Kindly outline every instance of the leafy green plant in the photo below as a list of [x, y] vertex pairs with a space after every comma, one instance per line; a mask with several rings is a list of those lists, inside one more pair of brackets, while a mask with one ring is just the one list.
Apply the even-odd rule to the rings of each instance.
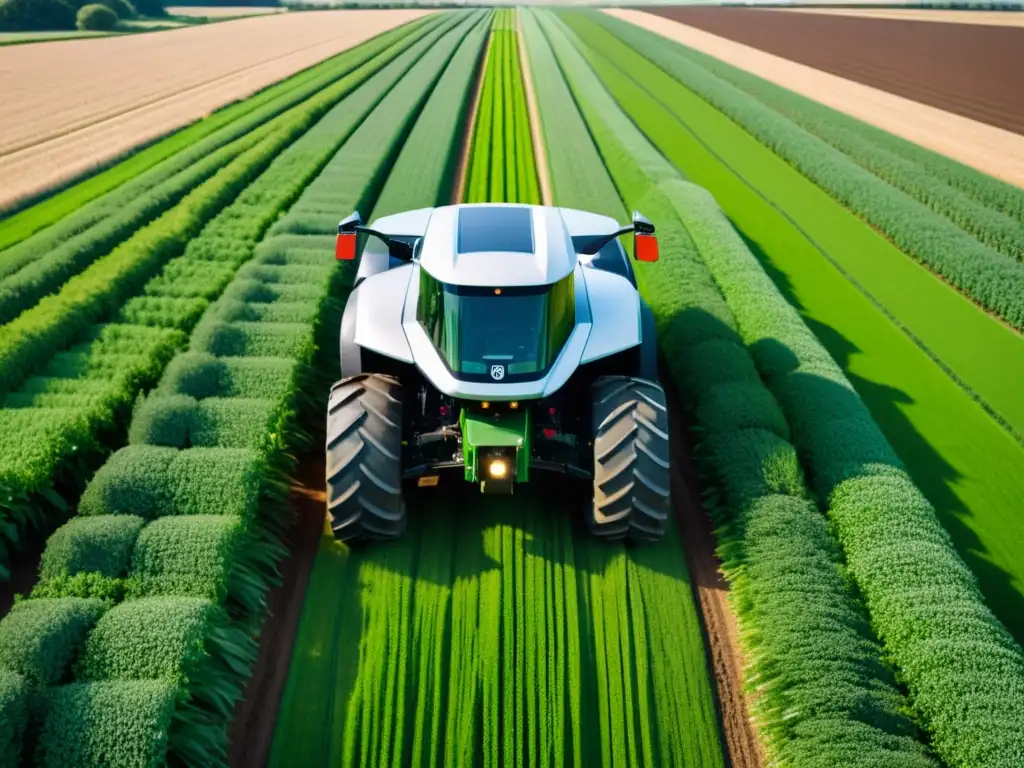
[[18, 768], [19, 760], [24, 744], [25, 735], [29, 725], [31, 706], [30, 684], [23, 676], [4, 668], [0, 668], [0, 765], [4, 768]]
[[87, 634], [104, 612], [104, 604], [98, 600], [71, 598], [54, 599], [31, 599], [17, 603], [0, 622], [0, 667], [14, 671], [38, 685], [53, 685], [60, 682], [67, 673], [83, 645]]
[[118, 578], [127, 574], [132, 550], [144, 523], [141, 517], [126, 515], [110, 516], [76, 517], [66, 523], [50, 536], [42, 556], [39, 572], [40, 580], [44, 582], [65, 574], [71, 575], [88, 572], [95, 572], [109, 578]]
[[163, 761], [163, 756], [176, 740], [171, 732], [177, 691], [173, 684], [160, 680], [75, 683], [52, 689], [48, 698], [47, 714], [41, 732], [37, 760], [40, 764], [85, 768], [103, 762], [119, 765], [157, 766]]
[[417, 120], [372, 210], [375, 218], [422, 206], [425, 200], [442, 205], [451, 199], [452, 188], [455, 183], [451, 157], [461, 149], [461, 135], [459, 130], [466, 121], [471, 102], [474, 79], [482, 63], [482, 52], [491, 19], [489, 11], [468, 34], [452, 58], [423, 108], [423, 115], [431, 118]]

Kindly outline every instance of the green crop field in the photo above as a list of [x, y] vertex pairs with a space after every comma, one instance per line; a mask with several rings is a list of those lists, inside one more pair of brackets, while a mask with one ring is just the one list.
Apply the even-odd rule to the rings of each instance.
[[[0, 766], [323, 765], [408, 766], [864, 766], [1010, 768], [1024, 764], [1024, 529], [1018, 510], [1024, 494], [1024, 192], [599, 10], [503, 9], [440, 10], [394, 29], [218, 112], [0, 220], [0, 582], [10, 604], [0, 616]], [[326, 393], [339, 376], [338, 331], [356, 264], [332, 259], [339, 220], [357, 210], [367, 219], [455, 202], [541, 203], [552, 204], [627, 220], [637, 210], [656, 224], [661, 260], [634, 263], [641, 295], [653, 313], [673, 427], [673, 516], [661, 541], [627, 545], [595, 539], [584, 525], [587, 498], [571, 497], [561, 481], [536, 476], [505, 499], [458, 481], [404, 491], [409, 524], [399, 541], [350, 548], [322, 522]], [[723, 579], [686, 554], [714, 552]], [[727, 588], [727, 623], [708, 606]]]

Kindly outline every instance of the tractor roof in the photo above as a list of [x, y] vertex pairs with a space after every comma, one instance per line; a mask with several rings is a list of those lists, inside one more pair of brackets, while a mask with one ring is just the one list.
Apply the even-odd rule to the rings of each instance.
[[571, 273], [578, 262], [570, 234], [559, 208], [512, 204], [465, 204], [438, 207], [433, 210], [425, 229], [420, 255], [420, 266], [441, 282], [470, 286], [514, 286], [551, 284]]

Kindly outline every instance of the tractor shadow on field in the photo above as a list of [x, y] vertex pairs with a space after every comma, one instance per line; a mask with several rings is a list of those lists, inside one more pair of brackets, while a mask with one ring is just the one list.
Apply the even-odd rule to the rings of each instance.
[[[989, 560], [988, 551], [977, 535], [963, 520], [972, 514], [955, 492], [954, 485], [962, 476], [920, 433], [907, 417], [904, 409], [915, 401], [906, 392], [882, 382], [869, 380], [851, 371], [851, 358], [863, 351], [839, 330], [810, 316], [798, 298], [788, 277], [775, 266], [758, 243], [739, 233], [788, 302], [800, 312], [801, 317], [843, 371], [917, 486], [933, 506], [940, 522], [953, 539], [958, 553], [976, 576], [989, 606], [1017, 638], [1024, 637], [1024, 612], [1020, 594], [1013, 583], [1013, 576]], [[818, 379], [820, 397], [841, 399], [850, 396], [842, 388], [824, 379]]]
[[[387, 558], [390, 566], [399, 568], [410, 577], [449, 586], [459, 579], [478, 578], [491, 571], [499, 571], [514, 564], [508, 560], [514, 548], [529, 558], [541, 558], [550, 566], [574, 571], [579, 579], [591, 574], [604, 575], [624, 554], [649, 568], [681, 581], [689, 588], [689, 579], [678, 535], [673, 526], [658, 545], [632, 545], [596, 539], [587, 529], [585, 517], [590, 496], [590, 485], [553, 474], [537, 472], [511, 496], [483, 495], [475, 485], [456, 477], [431, 489], [413, 489], [405, 491], [410, 525], [404, 540], [376, 547], [383, 551], [390, 549], [417, 550], [417, 556]], [[422, 568], [428, 549], [450, 549], [450, 568]], [[662, 553], [667, 546], [679, 553], [678, 557], [651, 556], [652, 549]]]

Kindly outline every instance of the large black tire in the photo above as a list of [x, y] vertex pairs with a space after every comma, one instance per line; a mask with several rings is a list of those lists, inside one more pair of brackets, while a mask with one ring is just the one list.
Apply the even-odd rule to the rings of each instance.
[[665, 394], [658, 384], [644, 379], [622, 376], [602, 376], [592, 384], [594, 455], [594, 498], [588, 521], [592, 534], [603, 539], [648, 542], [659, 540], [667, 528], [670, 507], [669, 430]]
[[359, 374], [336, 383], [331, 389], [327, 418], [326, 467], [326, 490], [328, 511], [335, 536], [343, 541], [355, 544], [399, 538], [404, 532], [407, 521], [401, 486], [402, 424], [403, 390], [397, 379], [379, 374]]

